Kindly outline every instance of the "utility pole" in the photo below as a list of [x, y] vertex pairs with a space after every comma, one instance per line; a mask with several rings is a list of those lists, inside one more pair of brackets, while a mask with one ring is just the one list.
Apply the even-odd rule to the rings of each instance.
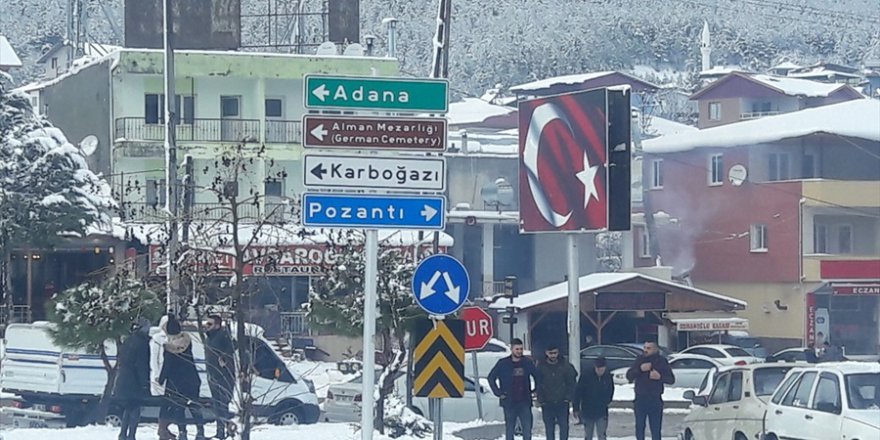
[[165, 120], [166, 180], [166, 213], [167, 217], [166, 226], [168, 237], [166, 248], [166, 261], [167, 265], [166, 276], [167, 312], [173, 314], [178, 312], [179, 277], [176, 265], [179, 257], [178, 228], [178, 200], [176, 134], [176, 124], [177, 120], [176, 107], [175, 79], [173, 43], [173, 13], [171, 0], [163, 0], [164, 14], [164, 61]]

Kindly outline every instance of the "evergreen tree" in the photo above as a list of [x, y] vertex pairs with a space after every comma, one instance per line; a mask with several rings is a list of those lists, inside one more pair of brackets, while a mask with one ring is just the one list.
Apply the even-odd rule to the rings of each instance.
[[0, 284], [0, 293], [8, 292], [8, 261], [13, 249], [24, 247], [44, 247], [54, 244], [66, 236], [84, 236], [90, 227], [110, 223], [108, 212], [115, 206], [107, 183], [89, 170], [87, 162], [77, 148], [69, 143], [63, 133], [44, 118], [35, 114], [26, 95], [8, 91], [6, 82], [0, 76], [0, 255], [3, 265], [0, 269], [4, 279]]
[[114, 352], [121, 346], [122, 340], [130, 334], [131, 325], [141, 316], [156, 323], [163, 310], [163, 302], [157, 293], [157, 289], [138, 280], [120, 276], [110, 277], [99, 283], [87, 283], [77, 286], [55, 295], [47, 307], [47, 316], [54, 325], [50, 330], [51, 337], [57, 345], [69, 348], [82, 350], [100, 355], [102, 361], [107, 372], [107, 381], [99, 409], [99, 420], [105, 415], [116, 374], [116, 365], [109, 360], [108, 348]]

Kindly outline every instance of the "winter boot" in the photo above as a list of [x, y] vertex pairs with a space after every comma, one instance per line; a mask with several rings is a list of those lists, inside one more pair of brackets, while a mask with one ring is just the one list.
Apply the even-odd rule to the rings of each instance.
[[197, 432], [195, 438], [195, 440], [206, 440], [206, 439], [204, 431], [204, 426], [203, 424], [199, 424], [198, 426], [197, 424]]
[[214, 437], [215, 439], [222, 440], [226, 439], [226, 422], [218, 420], [216, 423], [217, 427], [216, 431], [216, 435]]
[[158, 434], [159, 440], [174, 440], [175, 438], [174, 434], [167, 428], [170, 426], [171, 421], [164, 419], [158, 419]]

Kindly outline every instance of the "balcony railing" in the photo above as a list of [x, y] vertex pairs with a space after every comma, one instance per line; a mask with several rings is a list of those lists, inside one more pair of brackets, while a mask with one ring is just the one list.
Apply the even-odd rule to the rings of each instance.
[[741, 114], [741, 118], [742, 120], [762, 118], [763, 117], [777, 115], [783, 113], [779, 111], [762, 111], [760, 112], [750, 112]]
[[[221, 119], [198, 118], [184, 121], [175, 128], [178, 141], [234, 142], [260, 142], [260, 120], [252, 119]], [[143, 117], [126, 117], [115, 119], [115, 139], [151, 141], [163, 141], [165, 134], [165, 123], [147, 123]], [[267, 120], [266, 125], [265, 142], [284, 143], [299, 143], [302, 138], [299, 121]]]
[[[165, 220], [164, 203], [151, 204], [144, 202], [122, 202], [122, 220], [137, 222], [159, 222]], [[270, 222], [279, 222], [291, 221], [292, 215], [276, 208], [269, 204], [265, 210], [260, 206], [248, 203], [238, 206], [239, 219], [243, 223], [253, 223], [257, 221], [266, 220]], [[232, 221], [232, 214], [228, 204], [212, 203], [195, 203], [192, 208], [192, 221]], [[181, 217], [184, 211], [180, 210]]]
[[308, 318], [306, 312], [296, 311], [298, 312], [281, 312], [281, 333], [289, 336], [305, 336], [311, 334], [308, 324]]

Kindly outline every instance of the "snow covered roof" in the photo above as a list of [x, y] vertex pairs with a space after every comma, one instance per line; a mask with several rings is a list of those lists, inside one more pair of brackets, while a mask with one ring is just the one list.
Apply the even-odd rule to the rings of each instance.
[[461, 133], [451, 131], [448, 135], [448, 142], [450, 147], [456, 146], [457, 151], [452, 151], [448, 150], [444, 155], [451, 156], [459, 155], [474, 156], [478, 155], [489, 156], [518, 156], [519, 146], [518, 134], [504, 134], [497, 132], [492, 134], [484, 133], [468, 132], [467, 152], [463, 150], [463, 146]]
[[464, 100], [456, 102], [450, 103], [447, 115], [448, 125], [478, 124], [493, 116], [500, 116], [509, 115], [518, 111], [514, 108], [491, 104], [481, 99], [475, 98], [464, 98]]
[[0, 67], [22, 67], [22, 62], [13, 49], [7, 38], [4, 36], [0, 35]]
[[802, 68], [803, 66], [794, 63], [789, 61], [778, 64], [778, 65], [771, 67], [771, 70], [789, 70]]
[[709, 69], [699, 72], [699, 76], [704, 77], [717, 76], [721, 76], [729, 74], [736, 72], [743, 72], [744, 70], [737, 66], [715, 66]]
[[647, 140], [643, 142], [643, 150], [647, 153], [667, 153], [687, 151], [697, 148], [713, 148], [742, 146], [768, 143], [790, 138], [801, 137], [819, 133], [826, 133], [880, 142], [880, 100], [872, 99], [858, 99], [840, 103], [772, 116], [689, 132]]
[[827, 69], [823, 67], [804, 72], [789, 73], [788, 77], [797, 78], [832, 78], [837, 77], [854, 78], [861, 78], [861, 76], [857, 74]]
[[[697, 294], [732, 303], [744, 307], [748, 304], [745, 301], [669, 281], [638, 273], [616, 272], [618, 273], [596, 273], [579, 277], [579, 292], [582, 293], [595, 291], [610, 286], [638, 278], [667, 286], [691, 291]], [[522, 294], [513, 300], [513, 306], [524, 309], [566, 298], [568, 294], [568, 282], [562, 282], [531, 292]], [[491, 305], [490, 308], [503, 309], [510, 305], [510, 301], [502, 299]]]
[[[83, 56], [90, 57], [98, 57], [106, 55], [114, 51], [122, 49], [121, 46], [120, 46], [87, 42], [85, 43], [81, 43], [81, 49]], [[71, 41], [65, 40], [56, 44], [40, 57], [37, 61], [38, 64], [43, 64], [48, 61], [53, 54], [64, 48], [72, 47], [74, 45]]]
[[598, 72], [594, 72], [561, 76], [540, 80], [518, 85], [511, 87], [510, 90], [515, 92], [532, 91], [551, 87], [555, 85], [570, 84], [576, 84], [585, 82], [616, 73], [613, 71], [602, 71]]
[[819, 97], [826, 97], [840, 89], [850, 87], [844, 84], [831, 84], [795, 78], [794, 74], [787, 76], [779, 76], [760, 74], [748, 75], [751, 79], [768, 86], [777, 89], [783, 93], [790, 96]]
[[649, 125], [643, 129], [644, 133], [651, 136], [664, 136], [697, 131], [697, 127], [658, 117], [652, 116], [649, 120]]

